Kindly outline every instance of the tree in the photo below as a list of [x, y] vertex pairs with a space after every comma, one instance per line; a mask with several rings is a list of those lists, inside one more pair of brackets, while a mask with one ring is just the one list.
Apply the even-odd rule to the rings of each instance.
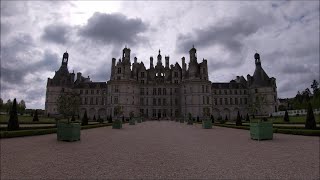
[[34, 121], [39, 121], [38, 114], [37, 110], [36, 109], [33, 117], [33, 121], [36, 122]]
[[289, 118], [287, 110], [285, 111], [284, 120], [285, 122], [289, 122]]
[[19, 125], [17, 111], [17, 106], [16, 99], [14, 99], [11, 110], [10, 111], [10, 117], [8, 123], [8, 127], [6, 128], [10, 131], [13, 130], [17, 130], [19, 129]]
[[81, 125], [84, 126], [84, 125], [88, 125], [88, 122], [87, 111], [85, 111], [84, 116], [83, 116]]
[[9, 99], [8, 98], [6, 105], [6, 109], [7, 113], [10, 112], [10, 108], [12, 107], [12, 101]]
[[3, 100], [4, 99], [0, 98], [0, 110], [4, 104], [3, 105]]
[[314, 95], [317, 94], [318, 89], [319, 90], [318, 86], [319, 86], [318, 82], [315, 80], [314, 79], [311, 85], [312, 90], [313, 88], [313, 93]]
[[19, 110], [18, 110], [21, 115], [23, 115], [25, 111], [26, 107], [25, 102], [24, 100], [21, 100], [18, 107], [19, 107]]
[[316, 129], [316, 123], [314, 115], [313, 110], [311, 103], [308, 104], [307, 118], [306, 116], [305, 128], [308, 129]]
[[65, 93], [61, 93], [57, 100], [57, 108], [58, 112], [64, 116], [64, 118], [67, 118], [69, 123], [69, 116], [75, 115], [78, 111], [80, 104], [80, 99], [79, 95], [73, 92], [63, 92]]
[[238, 110], [236, 122], [236, 126], [241, 126], [242, 124], [242, 123], [239, 111]]

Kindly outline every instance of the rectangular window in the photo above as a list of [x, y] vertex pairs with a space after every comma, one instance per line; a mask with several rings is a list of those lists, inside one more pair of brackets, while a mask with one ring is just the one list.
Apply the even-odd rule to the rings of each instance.
[[143, 72], [141, 72], [141, 78], [144, 78], [145, 77], [145, 73]]
[[161, 95], [161, 88], [158, 88], [158, 95]]
[[206, 86], [206, 93], [208, 93], [208, 86]]
[[225, 105], [228, 105], [228, 100], [229, 99], [225, 98], [224, 97]]
[[238, 105], [238, 98], [235, 98], [235, 104]]
[[207, 95], [207, 104], [209, 104], [209, 97]]
[[229, 90], [230, 94], [232, 94], [232, 90], [231, 89]]
[[96, 90], [96, 93], [99, 94], [101, 92], [98, 90]]
[[224, 90], [224, 94], [227, 95], [227, 90]]
[[114, 98], [114, 103], [117, 104], [118, 104], [118, 97], [116, 95]]
[[244, 99], [245, 102], [243, 103], [247, 104], [247, 98]]
[[174, 77], [177, 78], [178, 76], [178, 72], [174, 72]]
[[242, 103], [242, 98], [240, 98], [240, 106]]
[[220, 105], [222, 105], [222, 98], [220, 98], [219, 101], [220, 101]]
[[163, 101], [163, 105], [166, 105], [166, 99], [164, 97]]
[[91, 90], [91, 94], [94, 94], [94, 90]]
[[88, 94], [88, 90], [85, 90], [85, 94]]
[[217, 98], [214, 98], [214, 104], [217, 105]]
[[141, 80], [141, 84], [144, 84], [144, 80]]
[[98, 105], [98, 97], [96, 97], [96, 105]]
[[115, 87], [115, 91], [116, 93], [119, 92], [119, 86], [117, 84]]
[[146, 88], [146, 95], [148, 95], [148, 88]]
[[153, 98], [153, 105], [156, 106], [156, 100], [157, 99]]
[[144, 103], [144, 99], [142, 98], [140, 98], [140, 105], [142, 105], [143, 107]]
[[144, 95], [144, 88], [140, 88], [140, 95]]
[[202, 85], [202, 93], [204, 93], [204, 85]]
[[90, 101], [90, 105], [94, 104], [93, 103], [93, 98], [91, 96]]
[[233, 105], [233, 98], [230, 98], [230, 105]]
[[83, 90], [80, 90], [80, 94], [83, 94]]
[[178, 100], [179, 99], [175, 98], [175, 105], [178, 105]]
[[174, 93], [178, 93], [178, 88], [175, 88], [174, 91]]
[[203, 98], [203, 104], [205, 104], [205, 96], [203, 96], [202, 100]]
[[219, 94], [221, 94], [221, 90], [219, 90]]
[[159, 97], [158, 102], [158, 106], [161, 106], [161, 99]]
[[153, 95], [156, 95], [156, 88], [153, 88]]
[[163, 95], [166, 95], [166, 88], [163, 88]]
[[238, 94], [236, 89], [235, 92], [236, 96]]

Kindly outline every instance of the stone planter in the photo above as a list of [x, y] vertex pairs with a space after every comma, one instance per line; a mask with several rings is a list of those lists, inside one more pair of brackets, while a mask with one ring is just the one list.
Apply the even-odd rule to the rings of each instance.
[[192, 119], [188, 119], [187, 124], [189, 125], [193, 125], [193, 120]]
[[135, 125], [135, 121], [134, 118], [131, 118], [129, 121], [129, 125]]
[[212, 129], [212, 121], [210, 120], [203, 120], [202, 123], [202, 128], [205, 129]]
[[75, 141], [80, 140], [80, 132], [81, 128], [80, 123], [58, 123], [57, 126], [57, 137], [58, 141]]
[[122, 121], [118, 119], [119, 120], [115, 120], [112, 125], [112, 128], [115, 129], [121, 129], [122, 127]]
[[137, 117], [136, 119], [137, 123], [141, 123], [142, 121], [140, 117]]
[[266, 140], [273, 139], [273, 126], [272, 122], [258, 122], [256, 123], [250, 123], [250, 133], [251, 139], [260, 140]]

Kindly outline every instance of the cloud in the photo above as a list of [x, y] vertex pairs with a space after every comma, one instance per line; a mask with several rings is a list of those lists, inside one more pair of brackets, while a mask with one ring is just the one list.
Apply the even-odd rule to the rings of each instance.
[[70, 33], [72, 27], [64, 24], [55, 25], [51, 24], [53, 25], [49, 25], [44, 28], [44, 31], [41, 38], [46, 41], [51, 42], [53, 42], [59, 44], [65, 44], [69, 41], [69, 37]]
[[241, 11], [238, 16], [230, 18], [226, 18], [221, 20], [214, 24], [210, 25], [205, 28], [201, 29], [195, 29], [193, 33], [185, 34], [178, 34], [177, 39], [176, 46], [177, 52], [185, 52], [189, 50], [191, 45], [194, 44], [200, 48], [207, 48], [213, 46], [219, 46], [225, 48], [227, 52], [236, 53], [240, 53], [244, 46], [243, 42], [245, 38], [255, 33], [266, 26], [273, 23], [273, 17], [269, 15], [263, 13], [252, 8], [252, 11], [244, 10]]
[[80, 27], [79, 31], [79, 35], [92, 40], [99, 43], [104, 44], [108, 44], [121, 45], [125, 44], [132, 45], [142, 42], [146, 40], [141, 34], [148, 29], [148, 25], [139, 18], [134, 19], [130, 19], [124, 15], [119, 13], [115, 14], [108, 14], [96, 12], [93, 16], [89, 18], [86, 25]]

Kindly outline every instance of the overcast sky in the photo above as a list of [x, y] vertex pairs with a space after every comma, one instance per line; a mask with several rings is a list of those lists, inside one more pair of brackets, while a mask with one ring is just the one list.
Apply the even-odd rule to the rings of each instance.
[[150, 56], [156, 57], [160, 48], [162, 56], [170, 55], [170, 64], [177, 62], [181, 65], [181, 57], [185, 56], [188, 64], [189, 60], [188, 52], [194, 43], [197, 52], [199, 61], [204, 58], [208, 60], [209, 75], [212, 82], [228, 82], [237, 76], [253, 74], [255, 68], [253, 55], [256, 51], [260, 54], [262, 66], [268, 75], [276, 78], [279, 98], [293, 97], [297, 92], [309, 87], [313, 79], [319, 80], [319, 1], [272, 1], [254, 2], [236, 1], [232, 2], [224, 1], [211, 2], [207, 1], [166, 2], [128, 1], [107, 2], [103, 1], [90, 2], [46, 1], [1, 1], [1, 98], [5, 100], [15, 98], [19, 101], [24, 99], [28, 108], [44, 108], [47, 77], [52, 78], [61, 65], [62, 54], [67, 50], [69, 54], [69, 71], [80, 72], [85, 76], [89, 76], [94, 81], [109, 81], [111, 60], [113, 56], [118, 60], [125, 45], [131, 49], [131, 62], [135, 56], [149, 68], [149, 60]]

